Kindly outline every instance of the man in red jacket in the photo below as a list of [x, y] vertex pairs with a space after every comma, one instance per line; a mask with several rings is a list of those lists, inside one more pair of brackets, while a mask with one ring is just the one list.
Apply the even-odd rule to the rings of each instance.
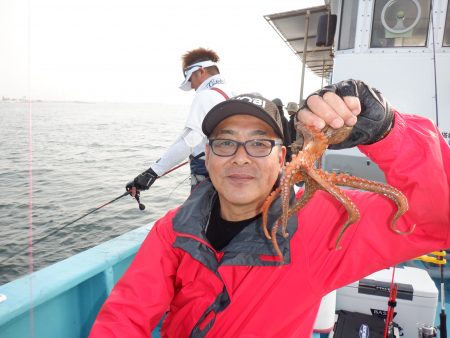
[[[398, 235], [390, 229], [390, 221], [396, 209], [395, 203], [381, 195], [353, 190], [345, 192], [360, 211], [361, 218], [346, 231], [341, 241], [342, 250], [335, 250], [333, 239], [348, 213], [334, 197], [323, 191], [318, 191], [306, 206], [288, 220], [288, 238], [279, 235], [278, 242], [285, 259], [280, 263], [270, 241], [265, 238], [261, 229], [261, 205], [276, 185], [286, 151], [282, 143], [283, 131], [278, 110], [268, 99], [252, 94], [244, 94], [216, 105], [205, 117], [202, 128], [209, 141], [206, 148], [206, 165], [212, 179], [202, 182], [184, 204], [157, 221], [142, 245], [130, 267], [114, 288], [101, 310], [91, 332], [91, 337], [147, 337], [165, 315], [160, 335], [167, 337], [310, 337], [321, 298], [327, 293], [378, 270], [434, 250], [449, 247], [450, 213], [450, 149], [431, 121], [420, 117], [400, 114], [387, 103], [380, 93], [360, 81], [348, 80], [323, 89], [307, 98], [307, 106], [298, 113], [298, 121], [321, 128], [327, 124], [337, 129], [345, 124], [353, 127], [353, 132], [337, 148], [357, 147], [384, 170], [387, 181], [405, 194], [409, 202], [409, 211], [398, 220], [397, 227], [405, 231], [415, 224], [415, 232], [407, 236]], [[280, 216], [281, 207], [278, 199], [269, 210], [269, 227]], [[291, 199], [300, 198], [303, 192], [302, 188], [295, 197], [291, 192]]]

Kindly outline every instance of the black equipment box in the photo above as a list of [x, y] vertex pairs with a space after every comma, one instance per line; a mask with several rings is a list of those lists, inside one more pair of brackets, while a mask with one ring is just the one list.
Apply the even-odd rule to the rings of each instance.
[[[336, 312], [337, 319], [333, 330], [328, 337], [339, 338], [384, 338], [385, 322], [382, 318], [362, 313], [341, 310]], [[387, 338], [399, 338], [399, 331], [397, 325], [394, 325], [394, 333]]]

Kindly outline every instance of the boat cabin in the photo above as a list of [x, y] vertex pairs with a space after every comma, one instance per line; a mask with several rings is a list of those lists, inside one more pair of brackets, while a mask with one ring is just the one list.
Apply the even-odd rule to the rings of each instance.
[[[425, 116], [433, 120], [439, 127], [446, 141], [450, 144], [450, 66], [450, 8], [448, 0], [367, 0], [363, 1], [345, 0], [329, 0], [322, 6], [268, 15], [264, 17], [303, 64], [299, 102], [301, 103], [308, 94], [303, 92], [306, 67], [318, 76], [322, 77], [324, 85], [351, 78], [362, 80], [381, 91], [386, 98], [401, 112]], [[355, 150], [328, 152], [323, 163], [326, 170], [342, 171], [358, 176], [383, 181], [383, 175], [376, 166]]]

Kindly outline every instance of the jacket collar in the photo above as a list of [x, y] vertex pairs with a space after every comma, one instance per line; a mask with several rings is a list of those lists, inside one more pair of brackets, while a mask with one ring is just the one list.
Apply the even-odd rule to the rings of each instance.
[[[205, 235], [205, 230], [209, 221], [212, 205], [215, 198], [217, 198], [217, 193], [209, 179], [205, 180], [195, 189], [179, 210], [173, 220], [173, 229], [185, 239], [176, 242], [176, 246], [180, 246], [194, 257], [202, 261], [213, 269], [217, 268], [216, 264], [206, 257], [203, 251], [199, 259], [199, 252], [204, 250], [208, 247], [203, 244], [208, 242]], [[223, 250], [224, 255], [219, 265], [250, 265], [254, 266], [269, 265], [280, 265], [271, 241], [266, 238], [262, 230], [262, 218], [259, 217], [245, 228], [237, 235], [232, 240]], [[289, 218], [287, 230], [290, 236], [286, 239], [279, 233], [277, 236], [277, 240], [284, 257], [285, 264], [290, 262], [290, 239], [294, 234], [298, 227], [296, 214]], [[281, 214], [281, 201], [279, 197], [272, 205], [269, 211], [268, 218], [269, 232], [276, 220]], [[295, 199], [295, 195], [292, 188], [290, 197], [292, 206]], [[199, 250], [199, 242], [206, 247]]]

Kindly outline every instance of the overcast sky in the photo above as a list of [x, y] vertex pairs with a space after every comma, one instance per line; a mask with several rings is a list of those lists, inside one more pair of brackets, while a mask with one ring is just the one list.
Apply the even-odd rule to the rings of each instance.
[[[190, 103], [194, 92], [187, 93], [177, 89], [182, 80], [180, 56], [190, 49], [200, 47], [213, 48], [222, 59], [219, 64], [221, 72], [236, 92], [258, 91], [269, 98], [279, 97], [284, 101], [299, 101], [301, 62], [264, 19], [263, 15], [299, 9], [312, 6], [323, 5], [323, 0], [245, 0], [237, 1], [127, 0], [0, 0], [0, 96], [13, 97], [27, 96], [33, 99], [56, 100], [113, 101]], [[320, 87], [320, 79], [307, 71], [305, 94]]]

